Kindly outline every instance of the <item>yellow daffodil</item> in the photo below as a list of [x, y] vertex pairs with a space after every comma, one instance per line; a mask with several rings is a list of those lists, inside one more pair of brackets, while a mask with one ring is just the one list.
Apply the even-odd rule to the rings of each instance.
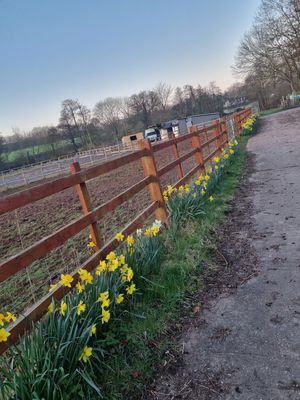
[[210, 177], [209, 175], [205, 175], [205, 178], [204, 176], [205, 181], [209, 181]]
[[79, 316], [84, 312], [86, 311], [86, 303], [85, 305], [81, 299], [79, 303], [77, 306], [77, 315]]
[[120, 232], [115, 235], [115, 239], [120, 242], [122, 242], [124, 239], [124, 235]]
[[159, 227], [157, 225], [153, 225], [152, 229], [151, 227], [152, 231], [152, 235], [155, 236], [159, 233]]
[[110, 319], [110, 312], [108, 310], [104, 310], [103, 308], [102, 313], [102, 324], [107, 323], [108, 323], [108, 322]]
[[116, 257], [116, 256], [115, 252], [111, 251], [106, 257], [106, 260], [111, 261], [115, 259]]
[[109, 296], [109, 292], [107, 291], [100, 293], [98, 300], [99, 301], [103, 301], [103, 300], [108, 298]]
[[210, 196], [209, 199], [210, 202], [213, 202], [214, 201], [214, 197], [212, 196]]
[[208, 167], [207, 172], [209, 174], [213, 173], [212, 172], [212, 167], [210, 167], [212, 166]]
[[226, 152], [226, 154], [224, 154], [224, 158], [227, 159], [229, 158], [229, 156]]
[[134, 273], [132, 269], [133, 268], [128, 268], [127, 273], [127, 281], [129, 282], [133, 279]]
[[214, 165], [216, 166], [214, 167], [216, 171], [219, 169], [218, 165]]
[[201, 182], [198, 178], [195, 182], [195, 183], [197, 186], [201, 185]]
[[0, 326], [4, 326], [4, 321], [6, 321], [5, 318], [4, 314], [0, 313]]
[[118, 296], [116, 298], [116, 304], [119, 304], [123, 302], [124, 300], [124, 294], [118, 294]]
[[213, 159], [215, 163], [219, 163], [220, 161], [220, 157], [216, 156], [213, 158]]
[[12, 321], [15, 322], [16, 320], [16, 316], [13, 314], [9, 312], [7, 312], [5, 318], [6, 322], [8, 322], [8, 323]]
[[181, 192], [185, 191], [185, 186], [181, 185], [180, 187], [179, 185], [179, 191]]
[[82, 293], [84, 291], [85, 287], [86, 286], [82, 283], [78, 282], [76, 285], [76, 289], [78, 294]]
[[106, 269], [107, 271], [107, 265], [105, 260], [101, 260], [97, 268], [96, 267], [96, 272], [95, 272], [97, 276], [100, 276]]
[[124, 264], [120, 269], [120, 270], [122, 273], [126, 273], [128, 269], [128, 264]]
[[61, 284], [66, 287], [67, 287], [71, 288], [71, 284], [73, 281], [74, 280], [72, 276], [68, 274], [63, 274], [61, 275], [60, 284]]
[[0, 330], [0, 343], [2, 342], [6, 342], [9, 336], [11, 335], [6, 329], [2, 328]]
[[126, 289], [127, 294], [132, 295], [136, 290], [136, 285], [133, 283], [128, 287]]
[[119, 264], [120, 266], [125, 264], [126, 260], [125, 261], [125, 256], [124, 255], [120, 255], [118, 258]]
[[101, 302], [101, 307], [104, 308], [109, 307], [110, 303], [109, 295], [108, 291], [101, 293], [98, 298], [98, 302]]
[[206, 189], [207, 187], [207, 182], [204, 182], [203, 184], [203, 188]]
[[230, 154], [232, 154], [232, 155], [236, 152], [232, 149], [229, 150]]
[[50, 303], [48, 307], [48, 314], [52, 314], [54, 311], [54, 307], [53, 303]]
[[67, 305], [64, 301], [65, 300], [62, 300], [60, 306], [60, 314], [64, 316], [65, 316], [68, 306]]
[[84, 362], [85, 363], [87, 362], [88, 358], [92, 356], [92, 347], [85, 346], [81, 355], [79, 359], [79, 360]]
[[202, 196], [203, 194], [204, 196], [206, 192], [203, 188], [201, 191]]
[[92, 248], [96, 247], [96, 244], [92, 241], [91, 240], [88, 244], [88, 247]]
[[190, 188], [188, 184], [187, 183], [184, 187], [185, 192], [188, 193], [190, 190]]
[[127, 245], [129, 246], [133, 246], [135, 244], [135, 240], [133, 236], [131, 235], [130, 234], [127, 238]]
[[81, 280], [87, 284], [91, 284], [91, 283], [93, 280], [94, 279], [92, 274], [85, 269], [83, 269], [81, 268], [78, 272], [79, 275]]
[[148, 237], [152, 237], [152, 229], [149, 227], [145, 230], [144, 235]]
[[49, 292], [51, 292], [56, 288], [58, 284], [57, 283], [55, 284], [51, 284], [49, 290]]
[[175, 188], [174, 188], [170, 185], [168, 185], [167, 188], [167, 194], [170, 196], [172, 193], [176, 191]]
[[112, 260], [109, 264], [108, 262], [108, 270], [109, 272], [113, 272], [119, 267], [119, 263], [118, 259], [116, 259]]
[[96, 334], [96, 330], [97, 330], [96, 324], [93, 324], [91, 327], [89, 334], [90, 337]]

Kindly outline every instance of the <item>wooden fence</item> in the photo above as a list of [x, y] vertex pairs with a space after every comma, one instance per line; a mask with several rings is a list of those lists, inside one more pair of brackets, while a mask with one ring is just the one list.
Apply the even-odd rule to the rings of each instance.
[[[194, 174], [205, 171], [205, 167], [212, 159], [216, 155], [220, 154], [222, 148], [227, 146], [228, 142], [227, 121], [225, 117], [208, 126], [192, 127], [189, 134], [163, 142], [152, 145], [148, 140], [139, 140], [139, 149], [134, 152], [89, 168], [81, 171], [79, 163], [72, 163], [70, 175], [16, 193], [0, 199], [0, 215], [17, 209], [69, 188], [75, 187], [79, 197], [84, 215], [66, 225], [1, 263], [0, 268], [0, 283], [4, 281], [63, 244], [88, 226], [93, 240], [96, 246], [95, 253], [86, 260], [80, 267], [92, 271], [107, 254], [117, 248], [119, 242], [115, 239], [105, 243], [101, 242], [97, 221], [148, 186], [151, 202], [143, 211], [122, 230], [125, 237], [134, 232], [153, 214], [164, 223], [168, 225], [168, 216], [162, 193], [161, 176], [176, 168], [179, 180], [173, 186], [178, 187], [188, 181]], [[137, 160], [141, 160], [145, 177], [123, 192], [99, 206], [92, 209], [86, 182]], [[53, 296], [58, 301], [71, 289], [59, 285], [52, 293], [46, 295], [20, 316], [9, 328], [10, 335], [8, 341], [0, 344], [0, 354], [4, 352], [9, 346], [17, 342], [20, 336], [31, 327], [32, 322], [39, 320], [46, 312]], [[155, 154], [160, 151], [172, 147], [175, 160], [161, 168], [157, 169]], [[236, 135], [240, 135], [242, 123], [251, 115], [251, 109], [247, 109], [233, 115]], [[181, 163], [193, 157], [195, 166], [184, 175]], [[178, 144], [182, 142], [190, 142], [192, 149], [183, 155], [179, 155]], [[78, 282], [78, 269], [72, 273], [73, 278], [72, 287]]]

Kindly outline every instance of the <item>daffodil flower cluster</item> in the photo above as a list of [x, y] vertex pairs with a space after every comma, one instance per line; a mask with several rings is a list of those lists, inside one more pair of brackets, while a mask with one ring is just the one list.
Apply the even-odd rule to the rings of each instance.
[[48, 307], [48, 318], [61, 318], [67, 323], [69, 319], [75, 320], [79, 327], [85, 331], [85, 325], [87, 325], [89, 336], [88, 342], [82, 347], [78, 360], [85, 363], [93, 356], [93, 344], [98, 333], [100, 335], [103, 328], [97, 329], [109, 323], [113, 315], [117, 312], [116, 308], [120, 306], [127, 298], [132, 296], [137, 290], [136, 285], [133, 281], [134, 275], [134, 269], [128, 265], [127, 259], [132, 259], [137, 245], [143, 240], [148, 241], [157, 236], [161, 229], [162, 224], [160, 220], [155, 220], [153, 224], [141, 232], [137, 231], [135, 235], [130, 235], [125, 238], [124, 233], [119, 232], [114, 236], [120, 245], [120, 251], [112, 251], [108, 253], [104, 259], [101, 260], [93, 273], [84, 268], [78, 270], [77, 275], [61, 274], [59, 282], [51, 284], [49, 291], [52, 292], [59, 285], [69, 289], [74, 287], [77, 292], [66, 296], [59, 302], [52, 300]]
[[257, 115], [256, 114], [252, 114], [242, 125], [242, 127], [244, 131], [243, 133], [245, 134], [249, 134], [254, 133], [255, 128], [257, 119]]
[[16, 319], [15, 315], [9, 312], [6, 312], [6, 314], [2, 313], [0, 313], [0, 344], [1, 342], [5, 342], [7, 341], [10, 334], [6, 328], [6, 325], [10, 323], [11, 322], [15, 322], [16, 320]]
[[186, 215], [195, 217], [200, 215], [204, 212], [201, 209], [204, 201], [212, 202], [215, 201], [215, 197], [210, 193], [220, 178], [226, 166], [235, 152], [235, 148], [239, 143], [235, 140], [229, 143], [227, 148], [222, 148], [219, 155], [214, 156], [210, 165], [206, 168], [205, 172], [201, 173], [190, 185], [186, 184], [177, 188], [170, 185], [168, 185], [166, 190], [162, 193], [171, 217], [176, 221], [178, 221]]

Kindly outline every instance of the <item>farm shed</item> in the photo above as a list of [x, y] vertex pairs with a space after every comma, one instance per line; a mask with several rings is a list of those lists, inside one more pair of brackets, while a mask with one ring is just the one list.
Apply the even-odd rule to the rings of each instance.
[[202, 114], [189, 116], [185, 118], [177, 119], [162, 123], [160, 128], [162, 140], [169, 138], [174, 135], [176, 137], [180, 135], [188, 134], [189, 128], [194, 125], [201, 125], [216, 119], [220, 118], [220, 113], [209, 113], [207, 114]]
[[188, 130], [191, 126], [196, 125], [202, 125], [212, 121], [220, 118], [220, 114], [217, 112], [215, 113], [209, 113], [196, 115], [188, 116], [186, 119], [186, 123]]
[[125, 145], [129, 145], [133, 142], [140, 140], [144, 138], [143, 132], [136, 132], [138, 133], [127, 135], [122, 137], [122, 143]]

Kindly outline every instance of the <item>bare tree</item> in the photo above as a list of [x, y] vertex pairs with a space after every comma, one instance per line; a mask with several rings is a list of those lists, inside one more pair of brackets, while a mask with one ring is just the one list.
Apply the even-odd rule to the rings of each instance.
[[276, 81], [283, 81], [288, 82], [293, 92], [300, 90], [300, 0], [262, 0], [261, 6], [258, 14], [250, 31], [246, 33], [241, 43], [236, 57], [235, 72], [245, 77], [247, 76], [258, 77], [270, 85]]
[[161, 82], [159, 82], [159, 83], [154, 90], [156, 92], [159, 102], [160, 107], [164, 110], [168, 109], [167, 108], [170, 104], [170, 102], [172, 95], [173, 90], [171, 86], [165, 83]]
[[120, 120], [122, 115], [122, 108], [123, 102], [121, 98], [115, 98], [109, 97], [102, 101], [100, 101], [95, 105], [93, 114], [98, 120], [100, 124], [109, 128], [112, 129], [114, 135], [117, 142], [119, 141]]
[[83, 105], [77, 100], [76, 99], [77, 107], [77, 115], [79, 116], [80, 120], [80, 124], [85, 133], [87, 140], [88, 140], [91, 147], [93, 146], [93, 142], [90, 134], [88, 126], [90, 121], [91, 121], [91, 112], [87, 107]]
[[59, 128], [64, 132], [66, 133], [66, 135], [70, 140], [73, 146], [75, 152], [79, 151], [78, 150], [78, 147], [76, 143], [75, 138], [76, 133], [78, 134], [79, 129], [78, 126], [76, 116], [77, 105], [76, 104], [76, 109], [72, 100], [66, 99], [68, 100], [63, 101], [62, 104], [62, 108], [60, 114], [59, 124]]
[[156, 92], [152, 90], [148, 91], [142, 91], [137, 94], [133, 94], [130, 98], [130, 105], [133, 112], [141, 116], [141, 119], [145, 129], [151, 122], [151, 113], [152, 113], [159, 108], [160, 102], [159, 98]]

